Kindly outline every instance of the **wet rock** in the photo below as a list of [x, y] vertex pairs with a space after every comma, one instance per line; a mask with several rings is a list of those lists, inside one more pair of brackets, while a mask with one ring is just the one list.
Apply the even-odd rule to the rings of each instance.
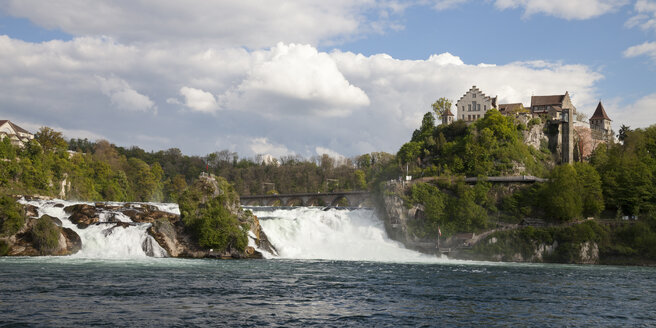
[[185, 251], [184, 248], [178, 240], [178, 233], [176, 232], [176, 228], [172, 222], [164, 219], [160, 219], [155, 221], [147, 231], [162, 248], [166, 250], [169, 255], [173, 257], [177, 257]]
[[96, 223], [100, 220], [99, 219], [96, 215], [96, 217], [88, 217], [87, 215], [80, 213], [73, 213], [69, 218], [69, 219], [72, 223], [76, 224], [78, 228], [83, 229], [87, 227], [92, 224]]
[[69, 219], [72, 223], [76, 224], [78, 228], [83, 229], [87, 227], [91, 224], [97, 223], [99, 220], [99, 216], [95, 207], [91, 205], [85, 204], [78, 204], [65, 207], [64, 210], [67, 213], [71, 213]]
[[80, 237], [76, 232], [69, 228], [62, 228], [62, 235], [65, 237], [66, 241], [66, 249], [68, 254], [74, 254], [78, 252], [82, 247], [82, 243]]
[[261, 253], [257, 251], [251, 246], [247, 246], [245, 249], [246, 258], [253, 259], [262, 259], [263, 257], [262, 253]]
[[27, 217], [31, 217], [35, 218], [38, 217], [38, 208], [35, 206], [29, 204], [25, 204], [24, 206], [23, 204], [25, 216]]

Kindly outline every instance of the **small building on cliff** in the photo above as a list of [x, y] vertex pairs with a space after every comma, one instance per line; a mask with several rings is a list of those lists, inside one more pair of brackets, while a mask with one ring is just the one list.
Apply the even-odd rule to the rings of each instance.
[[443, 126], [444, 125], [447, 125], [453, 123], [454, 119], [454, 114], [447, 108], [445, 112], [444, 112], [441, 117]]
[[8, 120], [0, 120], [0, 140], [5, 138], [9, 138], [13, 146], [23, 147], [30, 140], [34, 139], [34, 135], [19, 126]]
[[590, 128], [592, 132], [593, 138], [601, 140], [609, 140], [612, 138], [613, 134], [611, 127], [611, 120], [607, 114], [600, 100], [593, 115], [589, 120]]
[[483, 117], [488, 110], [497, 107], [497, 96], [493, 97], [487, 96], [475, 86], [473, 86], [457, 101], [456, 106], [458, 115], [457, 119], [467, 122], [473, 122]]
[[547, 114], [551, 119], [558, 120], [562, 119], [562, 115], [563, 109], [568, 109], [571, 116], [574, 117], [576, 110], [575, 106], [572, 103], [568, 92], [566, 91], [564, 95], [531, 96], [531, 113], [535, 115], [540, 115]]

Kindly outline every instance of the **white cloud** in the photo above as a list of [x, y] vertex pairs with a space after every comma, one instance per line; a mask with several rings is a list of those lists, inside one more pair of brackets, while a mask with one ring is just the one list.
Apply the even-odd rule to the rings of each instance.
[[249, 147], [250, 151], [254, 154], [261, 155], [269, 155], [273, 157], [278, 158], [288, 155], [294, 155], [295, 153], [289, 150], [285, 145], [272, 143], [267, 138], [261, 137], [251, 139]]
[[318, 146], [314, 148], [317, 155], [321, 156], [325, 154], [334, 159], [335, 159], [336, 164], [339, 165], [345, 163], [346, 159], [346, 157], [338, 152], [331, 149], [319, 146]]
[[638, 45], [630, 47], [623, 52], [623, 55], [626, 57], [648, 56], [653, 60], [656, 61], [656, 42], [645, 42], [645, 43]]
[[[466, 64], [450, 54], [434, 55], [428, 60], [398, 60], [386, 55], [365, 56], [348, 52], [335, 52], [331, 53], [345, 77], [363, 89], [373, 101], [364, 114], [371, 127], [389, 132], [376, 137], [383, 138], [388, 143], [396, 142], [403, 131], [411, 131], [419, 126], [423, 114], [430, 110], [430, 104], [441, 96], [457, 101], [472, 85], [476, 85], [489, 95], [498, 95], [500, 103], [522, 102], [528, 106], [532, 94], [561, 94], [569, 90], [577, 107], [591, 106], [597, 97], [595, 83], [603, 76], [583, 65], [566, 65], [541, 61], [527, 62], [517, 62], [504, 65], [474, 65]], [[440, 61], [432, 60], [438, 57], [453, 59]]]
[[656, 31], [656, 1], [646, 0], [639, 0], [635, 2], [634, 9], [636, 14], [627, 20], [626, 26], [632, 28], [638, 26], [644, 30], [652, 30]]
[[437, 10], [444, 10], [453, 8], [465, 3], [469, 1], [470, 0], [434, 0], [433, 3], [433, 7]]
[[[582, 20], [594, 18], [614, 11], [627, 4], [629, 0], [495, 0], [494, 5], [501, 10], [523, 8], [525, 18], [535, 14], [543, 14], [569, 20]], [[471, 0], [433, 0], [435, 10], [442, 10], [454, 8]]]
[[523, 8], [525, 17], [540, 13], [570, 20], [584, 20], [600, 16], [614, 11], [627, 4], [628, 0], [578, 0], [574, 1], [570, 0], [495, 0], [495, 6], [500, 9]]
[[210, 113], [215, 112], [218, 108], [216, 100], [214, 96], [210, 92], [206, 92], [202, 90], [189, 87], [182, 87], [180, 90], [180, 94], [184, 96], [185, 100], [184, 105], [191, 109], [195, 111]]
[[[350, 156], [373, 151], [395, 152], [420, 124], [421, 118], [435, 99], [444, 96], [456, 100], [474, 84], [490, 95], [499, 95], [501, 102], [529, 102], [531, 94], [550, 94], [570, 92], [577, 108], [593, 107], [598, 97], [595, 86], [601, 75], [585, 66], [540, 61], [491, 66], [466, 63], [455, 55], [447, 53], [433, 55], [424, 60], [400, 60], [385, 54], [366, 56], [342, 51], [322, 52], [311, 46], [294, 44], [279, 44], [269, 49], [250, 51], [243, 48], [219, 48], [183, 45], [142, 44], [126, 45], [109, 38], [77, 38], [70, 41], [30, 43], [0, 35], [0, 116], [71, 130], [92, 131], [116, 144], [128, 146], [137, 143], [152, 149], [181, 148], [185, 153], [202, 155], [225, 148], [247, 155], [270, 154], [277, 156], [292, 154], [311, 156], [321, 147]], [[129, 90], [152, 101], [152, 109], [147, 111], [129, 110], [116, 111], [114, 107], [148, 108], [150, 103]], [[181, 105], [215, 115], [189, 115], [189, 111], [179, 111]], [[156, 107], [159, 115], [150, 114]], [[106, 94], [98, 92], [101, 85]]]
[[122, 109], [140, 111], [147, 111], [152, 110], [156, 113], [157, 108], [152, 100], [147, 96], [143, 95], [132, 89], [128, 83], [121, 79], [114, 77], [105, 78], [100, 76], [96, 76], [102, 93], [107, 96], [115, 107]]
[[606, 104], [605, 107], [609, 116], [613, 121], [613, 127], [617, 133], [621, 125], [625, 125], [629, 126], [633, 129], [638, 128], [644, 128], [654, 124], [656, 124], [656, 93], [651, 94], [639, 99], [632, 104], [621, 107], [607, 106]]
[[30, 0], [9, 0], [0, 5], [9, 14], [26, 18], [43, 27], [60, 29], [73, 35], [92, 36], [110, 35], [120, 41], [129, 43], [156, 40], [172, 44], [191, 41], [201, 41], [207, 44], [259, 48], [271, 46], [280, 41], [316, 44], [337, 39], [355, 37], [364, 33], [379, 32], [399, 24], [389, 17], [402, 11], [405, 6], [396, 1], [352, 0], [311, 0], [276, 2], [265, 0], [221, 1], [191, 0], [184, 1], [168, 0], [115, 1], [109, 0], [54, 0], [50, 1]]
[[253, 110], [274, 115], [284, 114], [301, 115], [314, 115], [330, 117], [341, 117], [349, 115], [352, 110], [369, 105], [369, 99], [363, 90], [349, 83], [338, 69], [334, 61], [328, 54], [318, 52], [316, 48], [309, 45], [284, 44], [279, 43], [269, 51], [257, 51], [252, 54], [252, 66], [249, 70], [248, 75], [236, 88], [228, 91], [220, 98], [223, 107], [229, 109], [236, 109]]

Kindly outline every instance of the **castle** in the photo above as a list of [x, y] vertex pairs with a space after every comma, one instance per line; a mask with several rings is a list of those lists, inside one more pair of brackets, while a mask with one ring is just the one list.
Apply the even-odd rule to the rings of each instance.
[[448, 109], [443, 113], [441, 118], [443, 124], [450, 124], [455, 120], [462, 120], [469, 124], [485, 116], [486, 112], [492, 108], [497, 109], [502, 115], [518, 117], [525, 121], [535, 117], [541, 117], [546, 119], [548, 124], [557, 132], [550, 136], [550, 144], [560, 151], [562, 163], [573, 163], [575, 147], [579, 158], [586, 158], [599, 144], [612, 142], [613, 138], [613, 132], [611, 128], [611, 121], [600, 101], [592, 117], [586, 122], [577, 120], [577, 111], [571, 100], [568, 91], [561, 95], [552, 95], [532, 96], [530, 108], [526, 108], [520, 103], [497, 104], [497, 96], [493, 97], [486, 95], [475, 86], [471, 87], [456, 103], [456, 116]]

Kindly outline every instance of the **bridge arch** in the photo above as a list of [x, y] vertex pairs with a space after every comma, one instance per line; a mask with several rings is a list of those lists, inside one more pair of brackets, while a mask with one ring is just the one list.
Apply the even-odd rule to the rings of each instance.
[[267, 206], [275, 207], [280, 206], [284, 205], [283, 204], [280, 198], [274, 197], [276, 198], [271, 198], [267, 200], [266, 205]]
[[302, 198], [297, 197], [293, 197], [293, 198], [288, 199], [285, 204], [285, 206], [304, 206], [304, 203]]
[[243, 205], [248, 206], [262, 206], [262, 201], [257, 199], [251, 199], [247, 200], [244, 200], [242, 201]]
[[351, 206], [351, 205], [347, 196], [342, 195], [340, 195], [333, 199], [332, 203], [331, 201], [331, 206], [336, 207], [346, 207]]
[[309, 199], [308, 200], [305, 205], [308, 206], [324, 206], [328, 205], [326, 203], [322, 198], [318, 197], [313, 197]]

